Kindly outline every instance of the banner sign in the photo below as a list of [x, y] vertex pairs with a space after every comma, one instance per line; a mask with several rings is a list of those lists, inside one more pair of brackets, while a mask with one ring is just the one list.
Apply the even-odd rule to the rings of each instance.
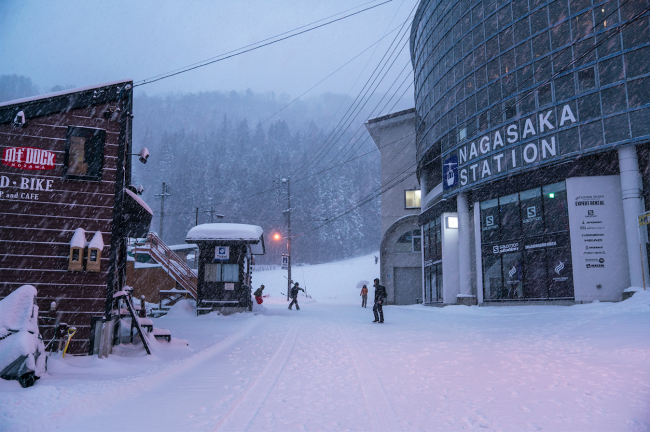
[[27, 170], [47, 170], [54, 169], [56, 157], [55, 153], [50, 151], [29, 147], [10, 147], [3, 150], [2, 164], [6, 166]]

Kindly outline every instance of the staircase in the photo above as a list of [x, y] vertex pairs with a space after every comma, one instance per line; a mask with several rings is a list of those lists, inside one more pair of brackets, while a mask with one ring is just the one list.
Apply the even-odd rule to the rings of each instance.
[[197, 278], [189, 266], [172, 251], [167, 246], [155, 233], [149, 231], [146, 241], [143, 245], [135, 245], [135, 253], [141, 252], [148, 253], [157, 263], [161, 264], [163, 268], [177, 283], [182, 289], [177, 292], [189, 295], [196, 300], [197, 298]]

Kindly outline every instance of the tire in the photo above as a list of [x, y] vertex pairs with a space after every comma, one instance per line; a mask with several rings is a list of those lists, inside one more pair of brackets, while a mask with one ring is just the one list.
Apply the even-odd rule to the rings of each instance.
[[34, 372], [30, 372], [23, 374], [18, 380], [21, 385], [23, 388], [27, 388], [33, 386], [36, 380], [36, 378]]

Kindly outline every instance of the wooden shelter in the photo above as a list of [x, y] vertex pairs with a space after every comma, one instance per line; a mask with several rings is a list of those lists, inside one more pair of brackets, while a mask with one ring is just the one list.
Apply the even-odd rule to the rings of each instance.
[[263, 231], [261, 227], [253, 225], [226, 223], [210, 223], [196, 226], [189, 231], [186, 237], [186, 242], [196, 244], [199, 248], [197, 298], [197, 313], [208, 312], [214, 310], [218, 310], [226, 313], [239, 311], [252, 310], [252, 296], [251, 298], [253, 256], [265, 254]]
[[[79, 354], [93, 352], [103, 316], [110, 321], [114, 293], [121, 291], [124, 284], [126, 264], [125, 236], [146, 236], [152, 216], [151, 210], [130, 188], [131, 162], [132, 81], [127, 80], [35, 97], [0, 103], [0, 300], [25, 283], [33, 285], [38, 289], [37, 303], [46, 318], [53, 302], [57, 304], [49, 315], [78, 329], [67, 352]], [[40, 331], [46, 341], [53, 336], [55, 320], [40, 321]]]

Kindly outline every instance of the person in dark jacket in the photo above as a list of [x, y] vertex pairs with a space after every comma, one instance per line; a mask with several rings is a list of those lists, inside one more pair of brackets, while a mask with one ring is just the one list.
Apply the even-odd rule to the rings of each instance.
[[290, 295], [291, 299], [292, 297], [292, 301], [290, 304], [288, 308], [289, 309], [291, 310], [294, 303], [296, 306], [296, 310], [300, 310], [297, 300], [298, 295], [299, 291], [303, 291], [304, 293], [304, 289], [300, 288], [298, 282], [296, 282], [294, 286], [291, 288]]
[[263, 291], [265, 287], [266, 286], [262, 285], [254, 292], [254, 296], [258, 305], [263, 303], [263, 297], [262, 299], [263, 294]]
[[387, 295], [386, 288], [379, 284], [379, 279], [375, 277], [374, 281], [375, 295], [373, 311], [375, 318], [374, 322], [384, 323], [383, 309], [382, 307]]

